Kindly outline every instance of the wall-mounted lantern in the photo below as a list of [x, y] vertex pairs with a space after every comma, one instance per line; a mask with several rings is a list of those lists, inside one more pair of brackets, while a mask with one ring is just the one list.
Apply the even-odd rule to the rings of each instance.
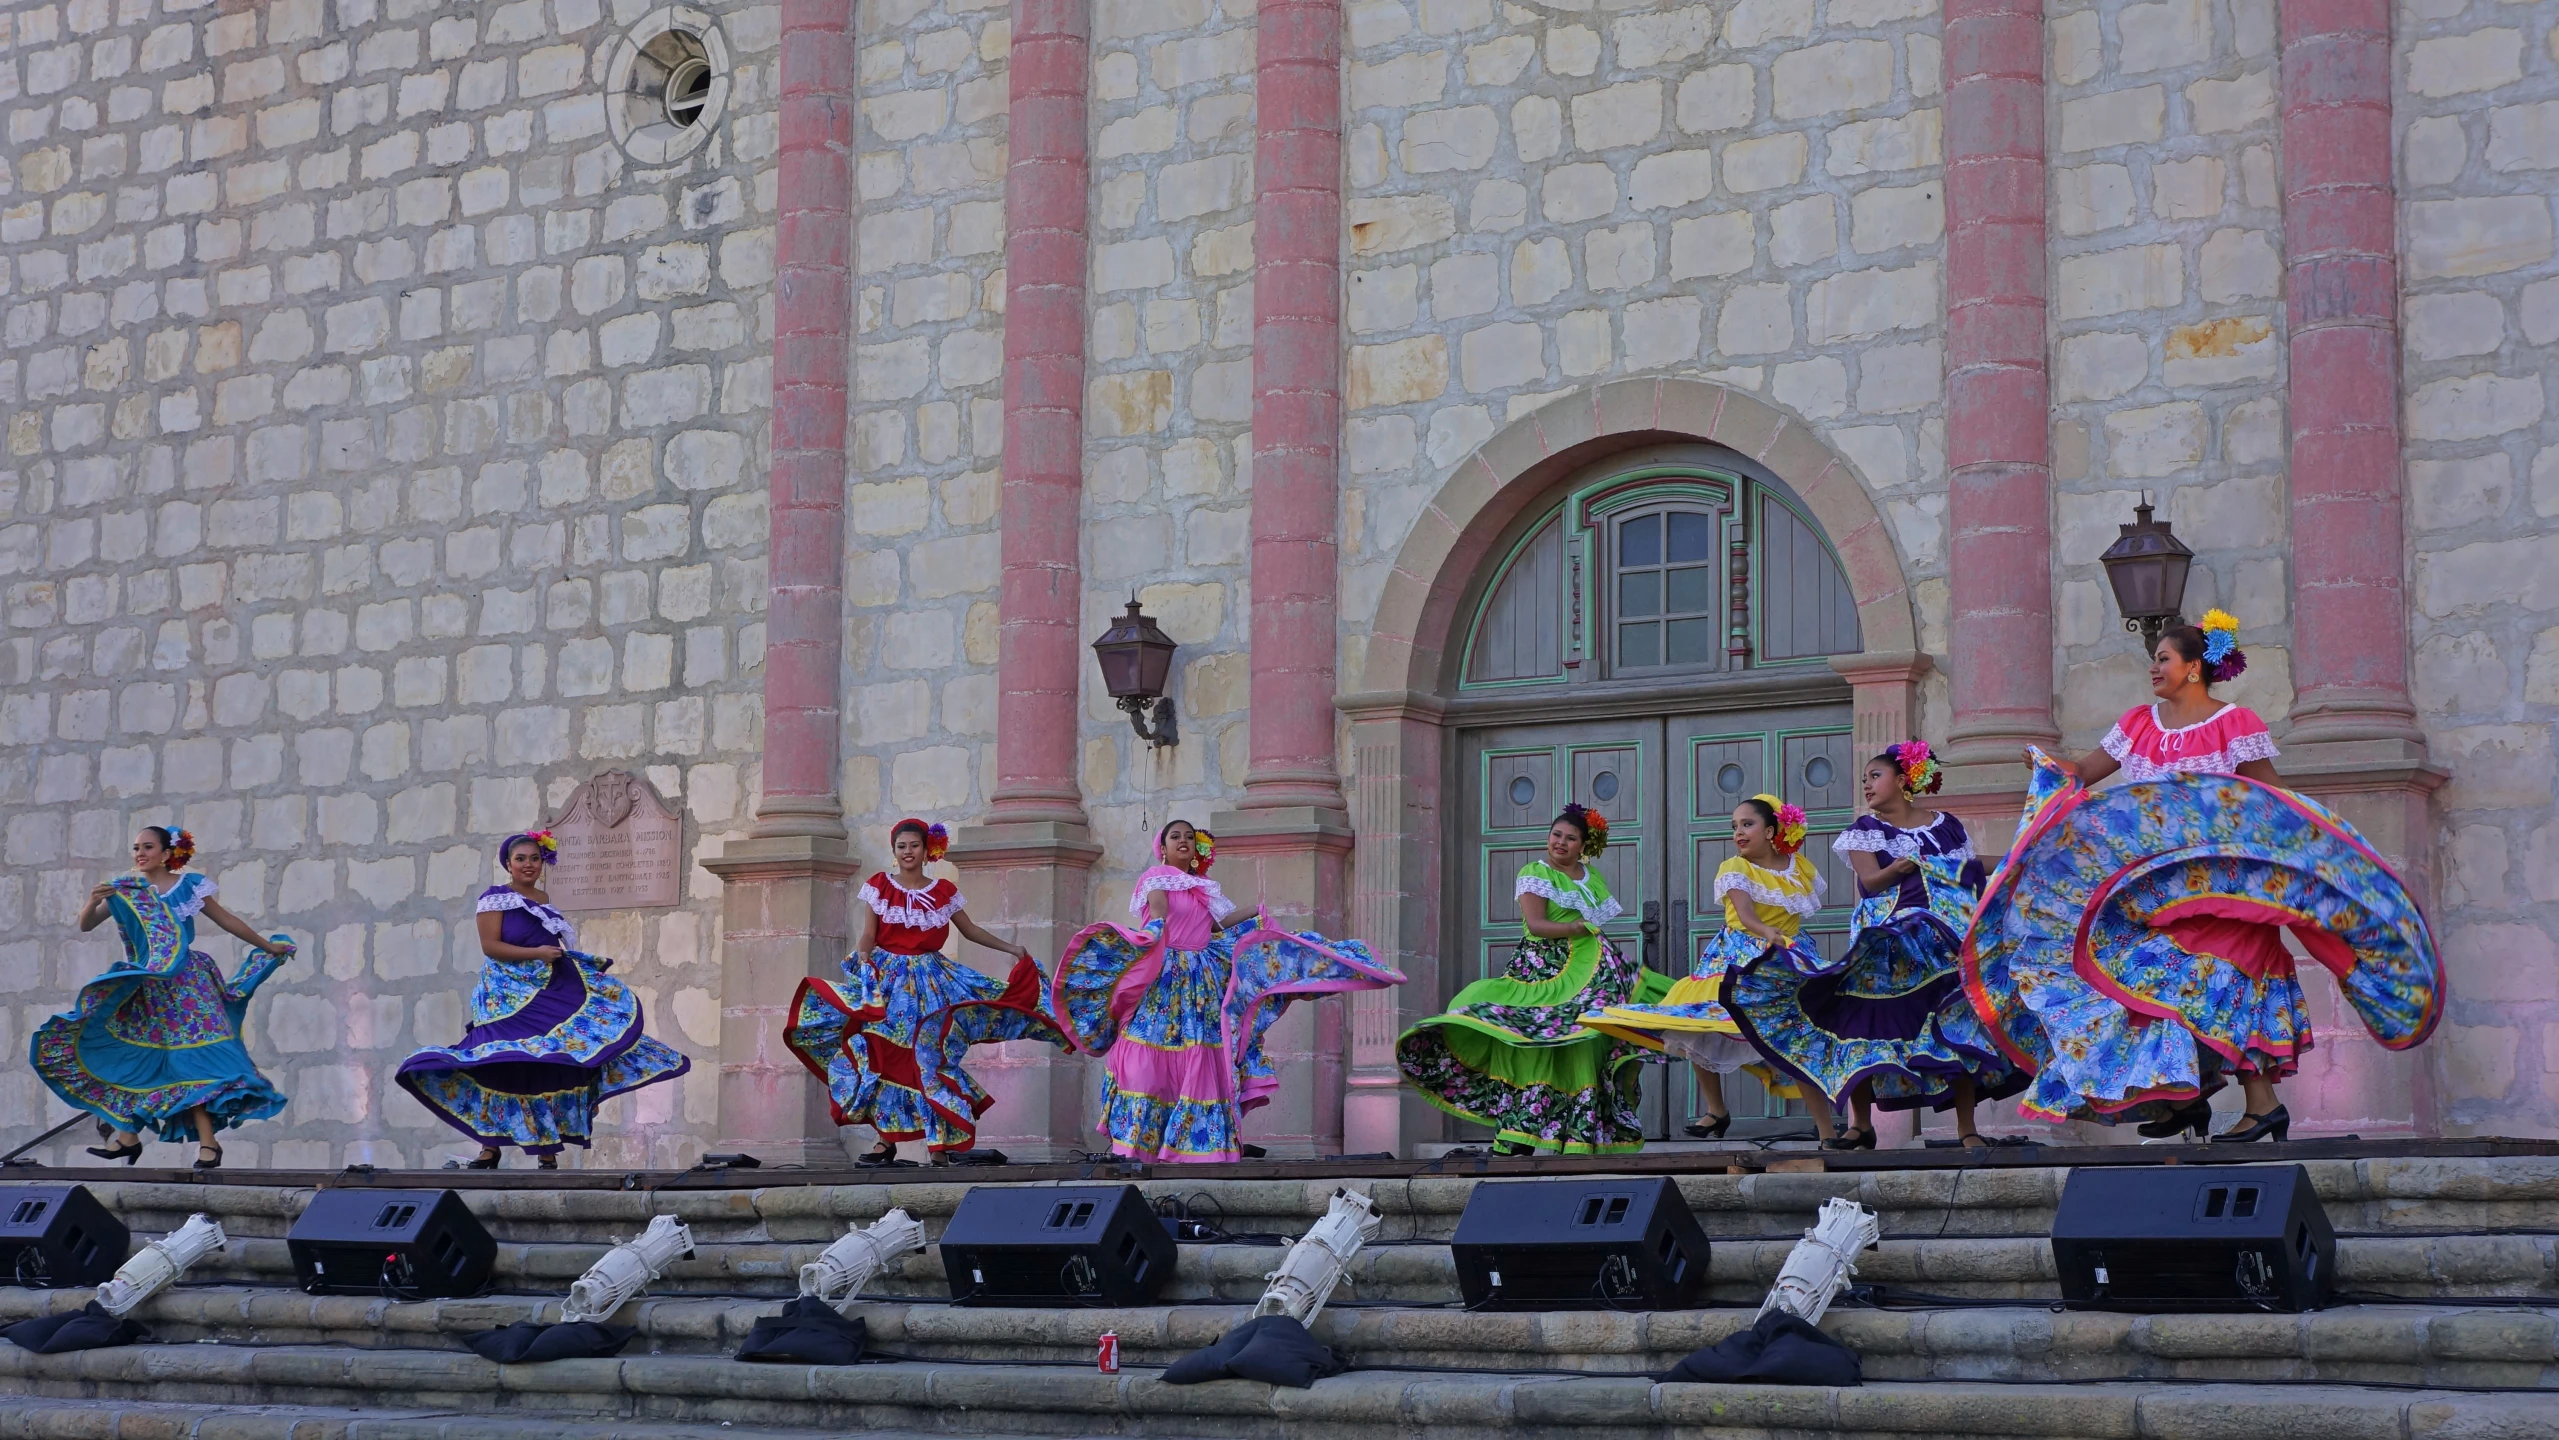
[[2127, 629], [2142, 634], [2147, 649], [2155, 651], [2160, 633], [2182, 619], [2182, 602], [2194, 553], [2174, 535], [2168, 522], [2153, 520], [2153, 508], [2146, 495], [2136, 507], [2134, 523], [2119, 525], [2119, 537], [2100, 557]]
[[1177, 645], [1142, 610], [1133, 596], [1125, 611], [1093, 645], [1107, 689], [1120, 709], [1127, 714], [1137, 735], [1158, 748], [1179, 744], [1175, 708], [1165, 691]]

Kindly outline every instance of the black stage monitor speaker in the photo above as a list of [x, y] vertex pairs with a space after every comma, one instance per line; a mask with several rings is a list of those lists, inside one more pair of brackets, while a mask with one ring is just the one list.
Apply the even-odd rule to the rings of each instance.
[[82, 1185], [0, 1185], [0, 1283], [49, 1288], [95, 1286], [110, 1280], [128, 1256], [130, 1231]]
[[496, 1253], [496, 1243], [454, 1190], [348, 1189], [320, 1190], [294, 1224], [286, 1238], [299, 1285], [308, 1293], [383, 1295], [402, 1301], [476, 1296], [489, 1287]]
[[1562, 1179], [1478, 1184], [1473, 1190], [1450, 1243], [1467, 1308], [1555, 1309], [1584, 1306], [1635, 1311], [1694, 1307], [1708, 1277], [1709, 1242], [1672, 1179], [1659, 1176], [1639, 1179]]
[[1058, 1307], [1087, 1304], [1122, 1306], [1152, 1304], [1175, 1270], [1177, 1247], [1167, 1224], [1153, 1212], [1135, 1185], [1040, 1187], [977, 1186], [966, 1193], [938, 1243], [954, 1304]]
[[2071, 1172], [2051, 1232], [2063, 1300], [2077, 1307], [2159, 1310], [2301, 1312], [2329, 1305], [2335, 1281], [2335, 1235], [2305, 1169], [2296, 1165], [2090, 1167]]

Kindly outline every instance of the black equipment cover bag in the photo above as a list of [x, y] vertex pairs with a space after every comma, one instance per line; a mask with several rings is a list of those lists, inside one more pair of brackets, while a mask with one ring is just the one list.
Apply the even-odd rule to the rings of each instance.
[[466, 1334], [463, 1343], [483, 1358], [499, 1363], [536, 1363], [555, 1360], [610, 1357], [619, 1353], [637, 1333], [637, 1328], [582, 1321], [550, 1324], [523, 1320], [497, 1329]]
[[733, 1358], [741, 1361], [830, 1365], [859, 1364], [867, 1342], [867, 1324], [862, 1319], [844, 1317], [835, 1308], [815, 1296], [801, 1296], [789, 1302], [779, 1314], [759, 1317]]
[[1289, 1316], [1267, 1316], [1247, 1320], [1213, 1344], [1176, 1360], [1161, 1376], [1166, 1384], [1189, 1385], [1227, 1378], [1253, 1380], [1288, 1388], [1309, 1388], [1316, 1380], [1341, 1373], [1346, 1367], [1333, 1350], [1316, 1342], [1300, 1322]]
[[1779, 1309], [1763, 1312], [1750, 1328], [1697, 1351], [1657, 1378], [1662, 1382], [1775, 1384], [1850, 1387], [1862, 1385], [1862, 1366], [1853, 1350], [1799, 1317]]
[[80, 1310], [32, 1318], [0, 1329], [0, 1336], [35, 1354], [53, 1354], [126, 1345], [148, 1338], [144, 1328], [136, 1322], [112, 1316], [93, 1300]]

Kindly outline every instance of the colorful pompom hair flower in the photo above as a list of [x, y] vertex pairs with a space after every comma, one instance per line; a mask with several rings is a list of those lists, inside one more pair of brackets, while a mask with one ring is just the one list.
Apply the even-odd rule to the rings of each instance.
[[1774, 811], [1776, 819], [1771, 846], [1780, 860], [1793, 856], [1803, 845], [1807, 830], [1804, 810], [1771, 794], [1763, 793], [1753, 797]]
[[2198, 626], [2205, 638], [2204, 653], [2201, 658], [2207, 683], [2219, 683], [2236, 678], [2246, 670], [2247, 658], [2236, 642], [2239, 620], [2219, 607], [2207, 611]]
[[1911, 740], [1888, 747], [1886, 752], [1902, 775], [1904, 795], [1911, 797], [1937, 793], [1943, 786], [1942, 765], [1936, 761], [1928, 744], [1922, 740]]
[[1565, 806], [1564, 815], [1578, 820], [1585, 835], [1583, 852], [1585, 857], [1596, 857], [1605, 852], [1609, 839], [1607, 817], [1600, 812], [1575, 802], [1570, 802]]
[[950, 835], [947, 826], [935, 821], [925, 829], [925, 857], [928, 863], [942, 860], [949, 849]]
[[501, 843], [498, 854], [501, 865], [506, 865], [514, 850], [520, 843], [531, 843], [537, 848], [543, 864], [550, 865], [557, 863], [559, 852], [559, 844], [548, 829], [512, 834]]
[[1196, 866], [1192, 873], [1196, 875], [1206, 875], [1212, 863], [1216, 842], [1212, 833], [1203, 828], [1194, 827]]
[[172, 837], [165, 862], [166, 868], [174, 871], [182, 868], [196, 855], [197, 843], [191, 832], [182, 828], [175, 828], [171, 833]]

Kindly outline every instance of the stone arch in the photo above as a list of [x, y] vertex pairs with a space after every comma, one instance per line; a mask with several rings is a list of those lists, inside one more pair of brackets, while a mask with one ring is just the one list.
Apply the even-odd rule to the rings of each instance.
[[1612, 381], [1556, 400], [1504, 427], [1455, 469], [1416, 520], [1383, 588], [1356, 684], [1336, 700], [1350, 727], [1353, 852], [1351, 931], [1409, 977], [1404, 987], [1353, 996], [1344, 1149], [1404, 1153], [1405, 1140], [1434, 1119], [1402, 1089], [1393, 1054], [1394, 1037], [1426, 1014], [1438, 990], [1445, 885], [1445, 701], [1439, 692], [1463, 597], [1507, 526], [1567, 474], [1610, 453], [1646, 444], [1706, 440], [1748, 456], [1783, 480], [1827, 531], [1857, 605], [1864, 652], [1831, 660], [1850, 688], [1859, 743], [1877, 746], [1912, 734], [1916, 682], [1929, 665], [1918, 649], [1913, 599], [1885, 519], [1853, 467], [1806, 422], [1750, 394], [1700, 380], [1649, 377]]
[[1909, 586], [1884, 517], [1849, 461], [1823, 442], [1807, 422], [1751, 394], [1702, 380], [1649, 377], [1611, 381], [1551, 402], [1501, 429], [1456, 468], [1414, 522], [1383, 588], [1356, 694], [1428, 694], [1437, 688], [1462, 594], [1506, 526], [1562, 476], [1614, 450], [1663, 441], [1709, 440], [1753, 458], [1781, 478], [1814, 514], [1836, 549], [1856, 602], [1866, 653], [1912, 657], [1919, 647]]

